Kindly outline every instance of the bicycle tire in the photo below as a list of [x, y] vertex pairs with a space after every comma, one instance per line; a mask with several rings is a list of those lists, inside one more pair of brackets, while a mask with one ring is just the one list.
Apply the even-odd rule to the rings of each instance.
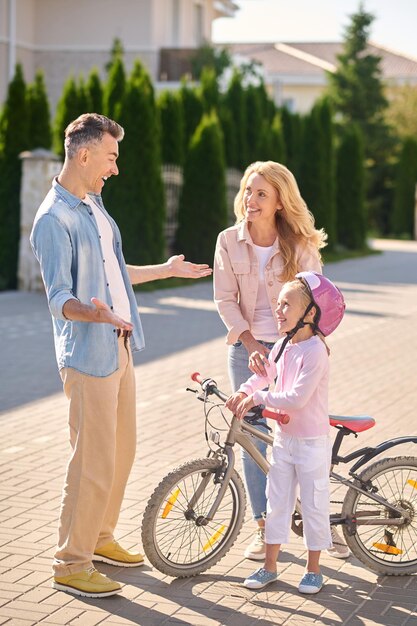
[[[349, 534], [349, 527], [343, 524], [343, 530], [346, 542], [354, 555], [365, 565], [378, 574], [396, 576], [409, 575], [417, 572], [417, 457], [403, 456], [379, 460], [368, 467], [358, 476], [362, 481], [367, 482], [378, 489], [376, 493], [395, 506], [399, 504], [409, 512], [410, 518], [408, 522], [400, 526], [395, 526], [390, 524], [373, 526], [357, 525], [355, 534]], [[348, 489], [342, 507], [342, 518], [360, 519], [361, 515], [369, 517], [369, 512], [376, 517], [384, 516], [387, 520], [391, 514], [390, 510], [351, 488]]]
[[[206, 525], [202, 526], [196, 523], [196, 518], [207, 515], [221, 484], [214, 480], [222, 464], [220, 459], [204, 458], [185, 463], [168, 474], [155, 489], [149, 500], [144, 513], [141, 532], [144, 551], [149, 561], [162, 573], [178, 578], [193, 577], [205, 571], [217, 563], [231, 548], [240, 532], [244, 520], [246, 505], [246, 496], [242, 480], [235, 470], [232, 474], [229, 483], [214, 519]], [[193, 504], [191, 520], [188, 504], [207, 471], [210, 475], [202, 493], [197, 502]]]

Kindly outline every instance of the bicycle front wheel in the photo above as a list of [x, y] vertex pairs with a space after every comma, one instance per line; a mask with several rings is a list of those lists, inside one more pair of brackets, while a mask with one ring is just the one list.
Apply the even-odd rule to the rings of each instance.
[[343, 529], [347, 544], [357, 558], [376, 573], [386, 575], [409, 575], [417, 572], [417, 457], [400, 457], [384, 459], [372, 464], [361, 473], [360, 478], [377, 495], [390, 504], [405, 510], [404, 521], [398, 525], [394, 524], [399, 519], [391, 509], [350, 488], [346, 494], [342, 509], [342, 517], [356, 521], [356, 534], [349, 534], [349, 527], [344, 524]]
[[213, 520], [205, 524], [204, 520], [217, 496], [223, 481], [222, 460], [205, 458], [191, 461], [174, 470], [164, 478], [154, 491], [145, 510], [142, 525], [142, 542], [147, 558], [161, 572], [174, 577], [190, 577], [200, 574], [218, 562], [231, 548], [241, 529], [245, 515], [246, 499], [244, 487], [240, 477], [234, 470]]

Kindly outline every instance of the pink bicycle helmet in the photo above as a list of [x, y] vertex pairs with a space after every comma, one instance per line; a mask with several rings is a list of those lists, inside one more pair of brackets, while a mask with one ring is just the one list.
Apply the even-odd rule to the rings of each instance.
[[296, 273], [296, 278], [300, 279], [308, 288], [313, 302], [317, 309], [317, 314], [314, 320], [315, 327], [326, 337], [335, 330], [342, 320], [346, 308], [343, 296], [339, 289], [326, 277], [318, 273], [311, 271]]

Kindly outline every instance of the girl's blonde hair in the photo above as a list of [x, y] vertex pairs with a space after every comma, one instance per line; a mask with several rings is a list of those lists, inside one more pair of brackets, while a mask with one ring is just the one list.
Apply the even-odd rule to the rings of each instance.
[[275, 188], [280, 202], [282, 206], [282, 210], [277, 211], [275, 216], [281, 254], [284, 264], [281, 280], [286, 281], [291, 280], [301, 268], [297, 267], [295, 251], [297, 244], [302, 244], [314, 247], [318, 251], [326, 245], [327, 235], [323, 229], [319, 230], [315, 228], [313, 217], [301, 195], [294, 175], [282, 164], [272, 161], [257, 161], [248, 166], [240, 182], [240, 188], [234, 200], [234, 212], [236, 216], [236, 224], [245, 219], [246, 215], [244, 204], [244, 196], [249, 176], [253, 173], [257, 173], [263, 176], [267, 182]]
[[[306, 309], [308, 305], [312, 302], [311, 294], [307, 285], [303, 281], [298, 279], [293, 279], [295, 280], [288, 281], [283, 285], [282, 289], [287, 288], [293, 290], [297, 290], [300, 294], [304, 308]], [[330, 350], [322, 333], [316, 328], [312, 332], [319, 337], [324, 344], [326, 348], [328, 354], [330, 354]], [[313, 303], [317, 310], [317, 305]]]

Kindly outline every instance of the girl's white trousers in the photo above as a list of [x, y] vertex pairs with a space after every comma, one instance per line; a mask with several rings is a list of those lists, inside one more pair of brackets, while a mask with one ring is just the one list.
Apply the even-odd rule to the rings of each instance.
[[288, 544], [292, 514], [294, 510], [297, 492], [297, 485], [299, 485], [305, 545], [310, 550], [322, 550], [330, 548], [332, 544], [329, 520], [330, 502], [329, 475], [332, 443], [329, 435], [312, 438], [299, 438], [281, 433], [276, 434], [272, 451], [271, 465], [268, 475], [266, 492], [268, 498], [265, 536], [266, 544]]

